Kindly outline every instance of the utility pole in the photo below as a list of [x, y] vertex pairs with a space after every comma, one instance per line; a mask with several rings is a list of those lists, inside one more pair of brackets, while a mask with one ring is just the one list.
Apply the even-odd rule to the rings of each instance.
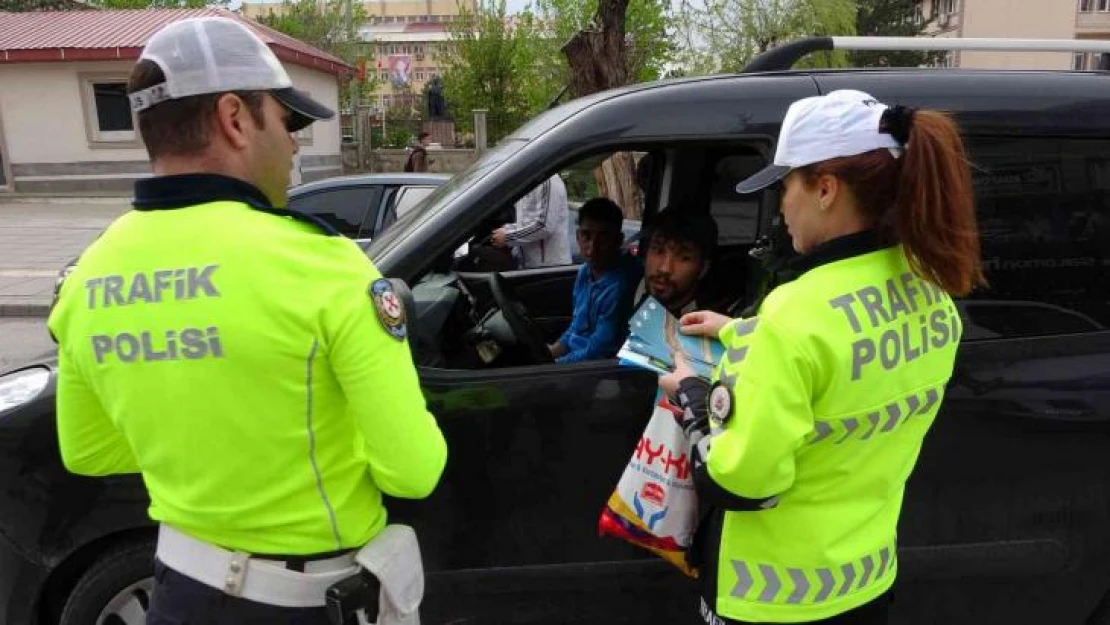
[[[352, 132], [356, 146], [356, 151], [358, 155], [357, 166], [360, 171], [363, 167], [363, 138], [361, 129], [359, 103], [360, 99], [360, 86], [356, 76], [352, 75], [349, 82], [349, 103], [351, 115]], [[353, 63], [356, 59], [355, 31], [352, 22], [352, 0], [345, 0], [344, 6], [345, 14], [345, 39], [347, 50], [347, 61]]]

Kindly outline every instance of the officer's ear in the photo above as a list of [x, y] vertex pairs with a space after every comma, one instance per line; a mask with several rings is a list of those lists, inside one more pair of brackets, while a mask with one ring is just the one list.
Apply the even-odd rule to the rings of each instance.
[[843, 188], [841, 182], [837, 177], [830, 174], [824, 174], [819, 176], [817, 181], [818, 201], [818, 209], [822, 212], [827, 210], [836, 203]]
[[253, 129], [254, 119], [249, 106], [240, 96], [234, 93], [225, 93], [220, 95], [217, 101], [211, 128], [223, 138], [225, 142], [232, 147], [240, 150], [244, 149], [250, 145], [250, 133]]

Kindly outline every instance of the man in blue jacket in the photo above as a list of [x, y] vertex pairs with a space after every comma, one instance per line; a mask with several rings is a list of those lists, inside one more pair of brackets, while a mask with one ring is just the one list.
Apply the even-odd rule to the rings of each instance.
[[626, 336], [628, 320], [631, 314], [634, 293], [641, 271], [636, 259], [621, 255], [623, 212], [613, 201], [603, 197], [589, 200], [580, 209], [576, 235], [581, 254], [587, 260], [580, 269], [574, 287], [574, 309], [571, 324], [557, 342], [548, 347], [557, 363], [569, 363], [615, 357]]

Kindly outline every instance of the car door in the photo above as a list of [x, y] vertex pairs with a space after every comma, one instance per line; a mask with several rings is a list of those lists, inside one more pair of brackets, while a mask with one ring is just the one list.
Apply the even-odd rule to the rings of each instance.
[[548, 365], [484, 371], [420, 368], [420, 376], [430, 410], [435, 414], [450, 448], [447, 465], [436, 492], [424, 502], [392, 501], [388, 503], [393, 519], [412, 523], [420, 535], [430, 594], [441, 599], [427, 604], [423, 616], [433, 622], [470, 622], [469, 618], [489, 613], [490, 603], [514, 622], [543, 622], [542, 616], [575, 614], [575, 601], [560, 601], [562, 591], [578, 588], [585, 606], [619, 612], [625, 604], [619, 599], [622, 587], [630, 582], [645, 590], [653, 584], [681, 584], [682, 577], [649, 554], [615, 539], [598, 537], [598, 517], [646, 426], [657, 387], [657, 376], [642, 370], [616, 365], [614, 361], [595, 361], [570, 365]]
[[925, 444], [909, 486], [899, 535], [905, 585], [895, 612], [916, 622], [1083, 623], [1110, 585], [1110, 385], [1110, 216], [1103, 198], [1110, 186], [1109, 138], [1068, 139], [973, 136], [967, 139], [973, 161], [984, 263], [989, 286], [960, 303], [965, 329], [955, 372], [943, 408]]
[[363, 231], [363, 223], [375, 217], [375, 209], [379, 206], [383, 191], [381, 185], [365, 184], [354, 186], [343, 186], [313, 190], [294, 195], [289, 199], [288, 207], [293, 210], [314, 215], [332, 226], [343, 235], [356, 240], [367, 238]]

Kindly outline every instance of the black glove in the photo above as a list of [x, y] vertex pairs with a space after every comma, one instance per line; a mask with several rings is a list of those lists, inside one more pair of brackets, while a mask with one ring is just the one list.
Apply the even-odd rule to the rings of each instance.
[[695, 469], [702, 465], [707, 457], [710, 431], [709, 412], [707, 403], [710, 386], [708, 382], [696, 377], [690, 377], [680, 381], [677, 393], [678, 404], [682, 411], [681, 426], [691, 444], [691, 460]]

